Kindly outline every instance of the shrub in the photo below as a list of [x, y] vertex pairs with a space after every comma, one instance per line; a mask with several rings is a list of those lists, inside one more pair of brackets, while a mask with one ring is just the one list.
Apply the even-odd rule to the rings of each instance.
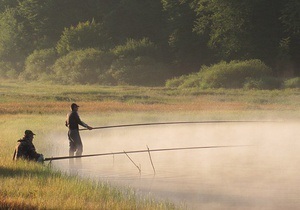
[[181, 88], [197, 88], [201, 87], [202, 82], [200, 77], [198, 76], [196, 75], [198, 74], [191, 74], [190, 76], [185, 79], [183, 83], [178, 87]]
[[113, 77], [116, 84], [142, 85], [151, 86], [158, 85], [162, 85], [169, 76], [169, 67], [162, 60], [160, 54], [160, 50], [156, 47], [154, 43], [145, 38], [141, 40], [128, 40], [124, 45], [120, 45], [111, 50], [111, 51], [116, 57], [109, 71], [112, 79]]
[[144, 56], [140, 56], [138, 57], [132, 57], [120, 58], [114, 61], [110, 69], [111, 77], [115, 79], [116, 84], [140, 85], [151, 86], [158, 85], [162, 85], [168, 76], [168, 68], [164, 63], [158, 62], [154, 59], [150, 57]]
[[52, 67], [55, 62], [57, 58], [56, 50], [52, 49], [44, 49], [42, 50], [36, 50], [26, 58], [25, 63], [25, 68], [24, 72], [21, 73], [20, 78], [27, 80], [47, 79], [51, 75], [53, 74]]
[[82, 84], [88, 84], [99, 83], [100, 79], [108, 70], [111, 64], [113, 59], [113, 55], [93, 48], [83, 50], [73, 51], [66, 55], [58, 59], [55, 63], [53, 67], [58, 82], [69, 84], [79, 83]]
[[171, 88], [177, 87], [181, 86], [188, 77], [187, 75], [185, 75], [171, 79], [167, 80], [165, 86]]
[[300, 77], [296, 77], [294, 78], [289, 79], [285, 81], [284, 82], [284, 88], [300, 88]]
[[116, 46], [115, 48], [111, 50], [113, 54], [114, 54], [118, 57], [136, 57], [143, 56], [156, 57], [156, 58], [160, 57], [159, 54], [159, 52], [157, 48], [154, 43], [153, 43], [146, 38], [139, 40], [130, 39], [123, 45]]
[[242, 88], [247, 79], [250, 78], [257, 79], [263, 77], [270, 76], [272, 72], [270, 68], [265, 65], [264, 63], [259, 60], [250, 60], [246, 61], [231, 61], [230, 63], [222, 62], [213, 66], [204, 68], [201, 74], [203, 83], [207, 84], [207, 87], [214, 88]]
[[18, 77], [18, 71], [16, 71], [14, 66], [9, 62], [7, 62], [1, 61], [0, 64], [0, 77], [3, 79], [14, 79]]
[[94, 21], [89, 21], [85, 22], [80, 22], [76, 27], [72, 26], [69, 28], [65, 28], [61, 37], [56, 46], [56, 50], [60, 55], [64, 55], [72, 51], [77, 50], [85, 49], [89, 48], [93, 48], [97, 47], [102, 49], [103, 48], [108, 44], [109, 39], [105, 37], [105, 33], [103, 33], [102, 29], [101, 24], [97, 23]]
[[264, 88], [272, 88], [278, 85], [278, 80], [276, 83], [276, 79], [271, 77], [272, 70], [259, 60], [249, 60], [247, 61], [232, 61], [229, 63], [223, 62], [210, 66], [202, 66], [199, 72], [188, 75], [180, 78], [181, 79], [176, 78], [170, 81], [167, 81], [166, 85], [174, 85], [178, 84], [178, 88], [185, 88], [196, 87], [204, 89], [207, 88], [249, 88], [254, 86]]
[[277, 89], [281, 88], [282, 84], [282, 82], [280, 79], [273, 77], [261, 77], [263, 78], [253, 79], [247, 79], [245, 83], [244, 84], [244, 89], [259, 89], [261, 90], [266, 89], [270, 90]]

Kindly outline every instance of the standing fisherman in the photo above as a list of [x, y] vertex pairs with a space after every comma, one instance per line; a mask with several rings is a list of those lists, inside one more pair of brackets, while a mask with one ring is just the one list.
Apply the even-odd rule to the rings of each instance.
[[68, 133], [69, 143], [69, 156], [74, 156], [75, 151], [76, 152], [76, 156], [78, 156], [82, 155], [83, 149], [83, 147], [81, 139], [79, 132], [79, 126], [77, 125], [80, 125], [90, 130], [94, 129], [86, 124], [87, 123], [82, 122], [77, 112], [79, 107], [76, 103], [72, 103], [71, 106], [71, 113], [70, 111], [67, 115], [66, 124], [65, 124], [69, 129]]
[[35, 134], [30, 130], [26, 130], [25, 133], [24, 137], [22, 139], [18, 140], [18, 144], [17, 145], [13, 156], [13, 160], [23, 159], [25, 160], [41, 162], [41, 164], [44, 160], [44, 158], [42, 154], [37, 153], [35, 147], [33, 143], [33, 139]]

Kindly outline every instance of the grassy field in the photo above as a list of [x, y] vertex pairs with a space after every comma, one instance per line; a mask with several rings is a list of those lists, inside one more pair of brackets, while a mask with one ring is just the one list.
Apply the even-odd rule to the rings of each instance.
[[16, 141], [22, 137], [25, 129], [31, 129], [37, 133], [35, 144], [39, 152], [43, 153], [46, 157], [51, 156], [49, 149], [53, 144], [42, 140], [51, 132], [66, 132], [64, 125], [65, 117], [71, 103], [76, 101], [80, 106], [80, 112], [91, 125], [96, 126], [130, 123], [149, 122], [208, 120], [289, 120], [299, 120], [300, 94], [299, 89], [266, 91], [218, 90], [181, 90], [162, 88], [134, 87], [69, 86], [44, 84], [32, 84], [8, 82], [0, 82], [0, 127], [1, 131], [0, 140], [1, 144], [0, 151], [0, 209], [147, 209], [174, 209], [179, 208], [167, 202], [156, 202], [148, 198], [140, 198], [130, 189], [118, 189], [106, 183], [94, 183], [88, 180], [82, 180], [77, 177], [71, 177], [52, 170], [46, 167], [32, 163], [22, 162], [15, 163], [11, 160]]

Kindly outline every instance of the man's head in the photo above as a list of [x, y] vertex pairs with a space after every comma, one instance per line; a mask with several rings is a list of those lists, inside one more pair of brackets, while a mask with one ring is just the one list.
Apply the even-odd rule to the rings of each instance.
[[71, 105], [71, 109], [72, 111], [77, 110], [79, 106], [75, 103], [72, 103]]
[[30, 130], [25, 130], [25, 137], [31, 139], [32, 140], [35, 134]]
[[31, 130], [25, 130], [25, 134], [26, 136], [33, 135], [31, 136], [35, 135]]

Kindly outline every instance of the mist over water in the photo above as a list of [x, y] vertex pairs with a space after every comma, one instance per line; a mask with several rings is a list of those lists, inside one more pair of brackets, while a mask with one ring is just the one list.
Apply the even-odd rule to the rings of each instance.
[[[218, 148], [174, 151], [151, 152], [151, 156], [156, 173], [155, 174], [148, 153], [128, 154], [135, 164], [141, 168], [141, 173], [125, 154], [95, 157], [81, 158], [81, 163], [72, 168], [69, 167], [69, 160], [60, 160], [52, 162], [53, 167], [63, 171], [99, 181], [107, 181], [113, 185], [131, 187], [142, 195], [149, 195], [157, 199], [164, 199], [176, 203], [183, 204], [189, 209], [300, 209], [300, 179], [298, 166], [300, 159], [299, 122], [279, 122], [241, 123], [217, 123], [177, 125], [165, 125], [84, 131], [80, 132], [84, 146], [84, 154], [92, 154], [138, 150], [152, 149], [203, 146], [252, 145], [244, 147]], [[68, 142], [66, 134], [51, 134], [49, 137], [55, 146], [52, 148], [51, 155], [56, 156], [68, 156]]]

